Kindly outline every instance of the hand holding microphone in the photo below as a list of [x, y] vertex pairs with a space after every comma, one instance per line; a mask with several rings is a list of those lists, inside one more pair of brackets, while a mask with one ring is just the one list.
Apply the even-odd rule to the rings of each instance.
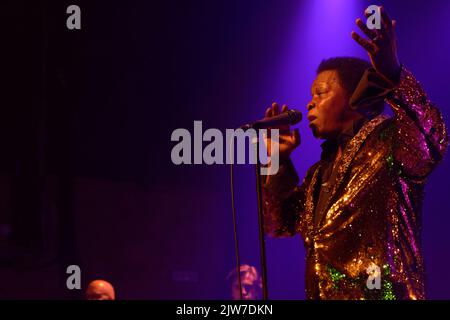
[[[270, 126], [269, 129], [275, 129], [279, 129], [279, 153], [280, 159], [284, 160], [288, 159], [293, 150], [300, 145], [301, 141], [300, 133], [298, 128], [291, 130], [289, 124], [283, 124], [279, 125]], [[288, 121], [280, 121], [277, 123], [288, 123], [295, 124], [301, 120], [301, 112], [293, 110], [289, 110], [287, 105], [283, 105], [280, 113], [280, 106], [275, 102], [268, 108], [265, 113], [265, 118], [262, 120], [272, 120], [280, 117], [280, 115], [291, 112], [293, 113], [291, 117], [289, 117]], [[271, 147], [270, 130], [269, 131], [269, 136], [266, 142], [267, 146], [267, 149], [270, 153]]]

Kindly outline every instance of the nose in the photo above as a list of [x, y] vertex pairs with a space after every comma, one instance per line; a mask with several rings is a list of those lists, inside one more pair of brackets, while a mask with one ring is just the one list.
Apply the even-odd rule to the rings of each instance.
[[310, 102], [309, 104], [308, 102], [307, 108], [308, 112], [315, 107], [315, 103], [314, 102]]

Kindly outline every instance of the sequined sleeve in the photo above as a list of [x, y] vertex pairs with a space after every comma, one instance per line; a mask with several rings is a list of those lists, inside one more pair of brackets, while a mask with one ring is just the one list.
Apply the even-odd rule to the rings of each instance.
[[392, 108], [394, 112], [394, 122], [396, 130], [393, 149], [393, 156], [395, 160], [404, 174], [414, 179], [421, 180], [425, 178], [442, 158], [448, 145], [448, 137], [444, 121], [440, 112], [436, 106], [431, 103], [419, 82], [415, 78], [406, 68], [402, 67], [399, 84], [388, 94], [386, 100]]
[[402, 174], [415, 181], [423, 181], [442, 158], [448, 145], [448, 138], [444, 121], [439, 110], [427, 97], [422, 87], [409, 70], [402, 65], [399, 80], [396, 85], [378, 74], [373, 68], [369, 68], [364, 74], [350, 100], [350, 107], [370, 116], [374, 105], [385, 100], [391, 107], [394, 113], [392, 130], [396, 130], [393, 146], [392, 155], [389, 161], [395, 162]]
[[262, 183], [263, 199], [264, 221], [264, 227], [266, 235], [273, 237], [283, 237], [295, 235], [299, 221], [303, 211], [305, 196], [305, 191], [309, 180], [307, 175], [300, 186], [298, 186], [299, 179], [291, 160], [281, 165], [277, 174], [270, 176]]

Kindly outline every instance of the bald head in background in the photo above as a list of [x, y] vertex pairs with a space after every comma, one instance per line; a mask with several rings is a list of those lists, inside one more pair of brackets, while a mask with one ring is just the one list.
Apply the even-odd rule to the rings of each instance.
[[104, 280], [93, 280], [89, 285], [86, 291], [86, 299], [89, 300], [115, 300], [115, 292], [113, 286], [108, 282]]

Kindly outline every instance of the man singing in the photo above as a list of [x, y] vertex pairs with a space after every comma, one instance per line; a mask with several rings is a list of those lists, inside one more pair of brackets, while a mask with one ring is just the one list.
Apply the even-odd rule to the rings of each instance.
[[[309, 169], [301, 185], [289, 156], [300, 143], [300, 136], [297, 130], [291, 131], [289, 127], [280, 127], [280, 169], [276, 175], [266, 176], [263, 185], [265, 231], [269, 236], [282, 237], [301, 233], [307, 253], [306, 264], [306, 294], [308, 299], [425, 299], [424, 266], [421, 247], [421, 208], [425, 183], [428, 176], [442, 158], [449, 142], [444, 122], [438, 109], [432, 104], [415, 78], [398, 60], [396, 43], [395, 24], [381, 7], [381, 29], [370, 30], [359, 18], [356, 23], [368, 40], [352, 31], [352, 38], [368, 52], [371, 64], [360, 59], [343, 57], [324, 60], [319, 66], [311, 90], [312, 100], [307, 104], [309, 125], [315, 137], [323, 139], [321, 159]], [[279, 107], [275, 102], [266, 112], [266, 118], [280, 114]], [[385, 101], [393, 110], [393, 118], [382, 115]], [[283, 106], [281, 112], [285, 112], [288, 106]]]

